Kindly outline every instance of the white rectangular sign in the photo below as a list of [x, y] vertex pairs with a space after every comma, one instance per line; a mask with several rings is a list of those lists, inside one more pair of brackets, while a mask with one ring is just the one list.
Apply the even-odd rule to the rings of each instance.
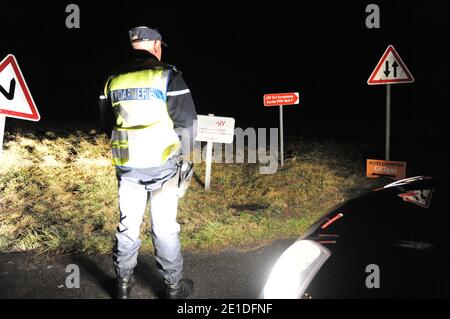
[[198, 115], [197, 125], [197, 135], [196, 140], [199, 141], [209, 142], [224, 143], [233, 143], [234, 136], [235, 118], [210, 116]]

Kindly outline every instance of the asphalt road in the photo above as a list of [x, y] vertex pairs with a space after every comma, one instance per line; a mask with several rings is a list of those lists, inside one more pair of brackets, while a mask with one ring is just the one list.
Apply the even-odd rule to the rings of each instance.
[[[114, 270], [112, 266], [111, 257], [107, 255], [93, 256], [67, 255], [55, 257], [37, 257], [31, 254], [15, 253], [0, 253], [0, 299], [24, 298], [73, 299], [104, 299], [113, 297]], [[294, 240], [278, 240], [269, 245], [250, 251], [241, 251], [230, 249], [219, 253], [195, 252], [187, 252], [183, 254], [185, 267], [184, 271], [185, 277], [193, 279], [195, 286], [193, 299], [252, 299], [257, 297], [273, 265], [284, 249], [291, 244]], [[131, 297], [138, 299], [156, 299], [160, 294], [162, 283], [159, 277], [153, 255], [149, 254], [141, 254], [135, 272], [136, 284]], [[80, 280], [79, 288], [67, 288], [66, 283], [67, 276], [73, 275], [73, 269], [66, 270], [67, 265], [75, 265], [79, 266]]]

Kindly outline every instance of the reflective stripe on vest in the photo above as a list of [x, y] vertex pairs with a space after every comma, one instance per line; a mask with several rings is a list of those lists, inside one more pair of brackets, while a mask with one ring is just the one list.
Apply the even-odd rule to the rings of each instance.
[[129, 160], [128, 133], [124, 131], [113, 130], [111, 138], [112, 153], [113, 159], [113, 164], [117, 166], [122, 166], [126, 164]]
[[146, 168], [159, 166], [180, 150], [180, 141], [173, 128], [173, 123], [167, 111], [167, 83], [170, 71], [162, 68], [158, 69], [150, 69], [133, 72], [111, 77], [105, 87], [105, 92], [110, 98], [116, 119], [116, 124], [112, 133], [111, 143], [114, 165], [138, 168]]

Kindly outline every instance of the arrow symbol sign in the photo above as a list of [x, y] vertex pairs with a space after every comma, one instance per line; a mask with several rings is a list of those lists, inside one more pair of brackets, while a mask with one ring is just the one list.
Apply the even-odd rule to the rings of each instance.
[[395, 79], [397, 76], [397, 69], [399, 65], [398, 64], [396, 60], [395, 60], [393, 64], [392, 65], [392, 66], [394, 70], [394, 75], [393, 75]]
[[[388, 78], [391, 72], [389, 66], [389, 61], [385, 61], [385, 70], [382, 72], [385, 74], [386, 78]], [[393, 77], [396, 78], [397, 76], [397, 70], [399, 66], [399, 65], [395, 59], [392, 65], [393, 70]]]
[[410, 83], [414, 82], [414, 79], [410, 72], [401, 58], [392, 45], [389, 45], [382, 57], [377, 64], [368, 81], [366, 82], [370, 85], [384, 84], [397, 83]]
[[0, 84], [0, 92], [7, 98], [5, 99], [11, 100], [14, 98], [15, 88], [16, 82], [14, 78], [12, 80], [11, 78], [10, 84], [9, 91], [6, 91]]
[[386, 78], [388, 77], [390, 73], [389, 66], [389, 61], [386, 61], [385, 64], [385, 70], [382, 72], [385, 74]]

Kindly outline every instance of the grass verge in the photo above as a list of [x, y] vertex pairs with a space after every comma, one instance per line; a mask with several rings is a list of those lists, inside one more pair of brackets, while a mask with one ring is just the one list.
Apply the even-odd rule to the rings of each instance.
[[[60, 131], [23, 132], [19, 130], [6, 133], [3, 154], [0, 159], [0, 251], [26, 251], [60, 253], [80, 252], [93, 254], [110, 252], [114, 242], [114, 234], [118, 221], [117, 184], [113, 167], [110, 162], [109, 141], [105, 135], [97, 134], [94, 129], [75, 130], [61, 135]], [[205, 192], [202, 185], [204, 178], [204, 164], [196, 164], [196, 172], [189, 191], [180, 202], [178, 219], [183, 228], [181, 238], [184, 249], [194, 250], [198, 249], [219, 250], [225, 248], [253, 248], [275, 239], [296, 237], [331, 207], [375, 186], [376, 181], [366, 179], [363, 175], [363, 160], [355, 144], [338, 144], [331, 141], [320, 143], [298, 141], [289, 145], [285, 168], [272, 175], [259, 175], [260, 164], [212, 164], [212, 191]], [[153, 251], [149, 234], [150, 214], [146, 214], [142, 228], [143, 250]]]

